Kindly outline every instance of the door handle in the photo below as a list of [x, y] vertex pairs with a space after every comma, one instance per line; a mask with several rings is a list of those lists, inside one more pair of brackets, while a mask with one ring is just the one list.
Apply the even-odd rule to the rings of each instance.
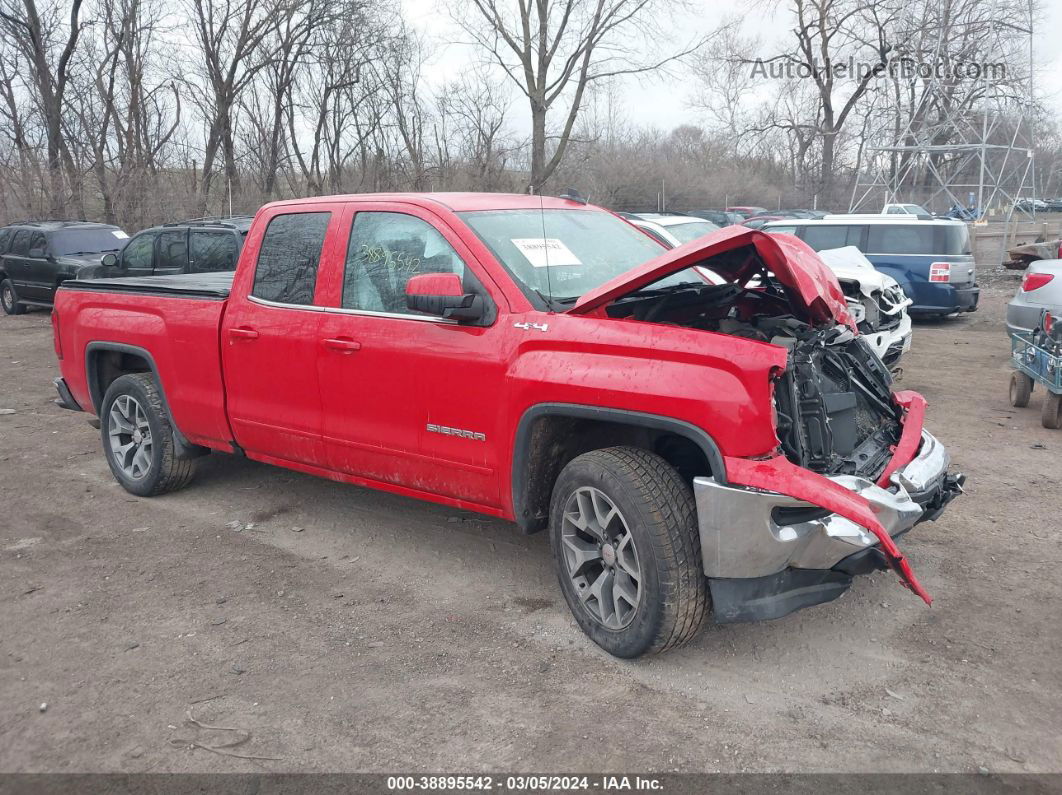
[[322, 340], [322, 344], [325, 348], [345, 354], [349, 354], [357, 351], [361, 349], [361, 343], [348, 338], [329, 338]]
[[258, 338], [259, 334], [256, 330], [245, 327], [238, 328], [233, 328], [229, 329], [229, 334], [230, 338], [236, 341], [245, 340], [253, 340]]

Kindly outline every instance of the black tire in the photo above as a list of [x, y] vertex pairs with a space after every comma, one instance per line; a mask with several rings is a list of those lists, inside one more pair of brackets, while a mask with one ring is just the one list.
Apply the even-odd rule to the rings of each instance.
[[[562, 471], [554, 486], [550, 509], [550, 536], [556, 569], [565, 598], [578, 624], [595, 643], [614, 656], [628, 659], [684, 645], [697, 634], [710, 608], [706, 579], [704, 575], [694, 499], [690, 487], [664, 459], [648, 451], [631, 447], [615, 447], [588, 452], [572, 460]], [[621, 514], [620, 520], [635, 544], [640, 586], [637, 607], [626, 626], [610, 629], [581, 597], [592, 575], [587, 575], [577, 584], [564, 553], [565, 533], [573, 533], [571, 522], [564, 531], [565, 508], [581, 493], [602, 493]], [[604, 561], [615, 560], [615, 552], [601, 562], [602, 568], [614, 571]], [[619, 561], [613, 563], [617, 578], [621, 575]], [[614, 618], [620, 614], [617, 602]]]
[[1051, 429], [1057, 429], [1062, 428], [1062, 395], [1057, 394], [1046, 389], [1042, 407], [1042, 412], [1041, 419], [1043, 427]]
[[[146, 373], [122, 375], [107, 388], [100, 410], [100, 429], [105, 457], [116, 480], [130, 493], [140, 496], [154, 496], [174, 491], [184, 487], [192, 480], [196, 467], [196, 459], [181, 459], [176, 456], [173, 429], [162, 400], [161, 393], [153, 375]], [[150, 432], [150, 452], [145, 452], [144, 458], [150, 463], [138, 474], [131, 473], [120, 465], [112, 446], [112, 409], [120, 398], [131, 398], [142, 411], [143, 417]]]
[[13, 285], [10, 279], [5, 278], [0, 283], [0, 305], [6, 315], [19, 315], [23, 314], [28, 310], [25, 305], [18, 302], [16, 293]]
[[1029, 376], [1019, 371], [1014, 371], [1011, 376], [1009, 388], [1009, 397], [1011, 405], [1015, 407], [1024, 407], [1028, 406], [1033, 389], [1033, 381]]

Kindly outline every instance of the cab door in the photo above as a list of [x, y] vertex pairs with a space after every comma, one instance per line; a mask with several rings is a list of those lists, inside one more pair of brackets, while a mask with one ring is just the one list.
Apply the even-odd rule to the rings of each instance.
[[229, 419], [237, 443], [252, 457], [279, 462], [292, 462], [318, 467], [328, 466], [321, 434], [321, 401], [317, 370], [323, 308], [316, 300], [318, 272], [332, 260], [330, 244], [340, 229], [341, 206], [324, 203], [272, 208], [252, 229], [245, 246], [258, 257], [239, 271], [220, 331]]
[[[458, 236], [436, 216], [423, 209], [407, 205], [372, 202], [354, 204], [345, 221], [350, 234], [343, 252], [341, 282], [334, 285], [322, 322], [318, 364], [323, 416], [322, 430], [332, 469], [368, 480], [491, 506], [502, 505], [498, 485], [499, 451], [507, 448], [499, 437], [505, 388], [503, 357], [496, 320], [499, 296]], [[458, 273], [467, 291], [481, 294], [490, 308], [487, 318], [475, 324], [460, 324], [407, 309], [404, 285], [416, 273]]]

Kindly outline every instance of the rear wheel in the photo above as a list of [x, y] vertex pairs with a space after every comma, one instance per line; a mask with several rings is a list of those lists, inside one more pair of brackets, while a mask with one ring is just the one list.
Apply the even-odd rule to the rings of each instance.
[[113, 475], [126, 490], [139, 496], [154, 496], [182, 488], [189, 483], [194, 475], [196, 463], [194, 459], [181, 459], [176, 456], [173, 429], [154, 378], [150, 373], [122, 375], [110, 385], [104, 397], [100, 412], [100, 427], [105, 455]]
[[1015, 371], [1011, 376], [1009, 388], [1009, 397], [1011, 405], [1015, 407], [1025, 407], [1028, 405], [1033, 388], [1033, 381], [1029, 376], [1021, 372]]
[[26, 312], [26, 306], [18, 302], [17, 297], [12, 282], [8, 279], [4, 279], [0, 284], [0, 305], [6, 315], [20, 315]]
[[1045, 428], [1056, 429], [1062, 428], [1062, 395], [1057, 394], [1045, 389], [1045, 395], [1042, 407], [1042, 424]]
[[578, 624], [593, 641], [614, 656], [631, 658], [685, 644], [697, 633], [708, 610], [708, 593], [702, 567], [694, 501], [688, 485], [664, 459], [647, 451], [630, 447], [616, 447], [585, 453], [569, 463], [557, 478], [551, 502], [551, 540], [557, 572], [564, 596]]

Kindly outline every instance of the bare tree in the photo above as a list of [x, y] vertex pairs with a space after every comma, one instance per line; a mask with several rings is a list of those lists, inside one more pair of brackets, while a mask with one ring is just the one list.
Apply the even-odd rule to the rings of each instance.
[[434, 131], [436, 158], [440, 169], [449, 176], [455, 161], [463, 165], [468, 174], [461, 187], [474, 187], [481, 190], [498, 190], [506, 181], [503, 176], [509, 158], [518, 146], [507, 131], [506, 119], [510, 101], [504, 87], [496, 82], [483, 70], [474, 70], [442, 88], [436, 100], [437, 120]]
[[39, 9], [35, 0], [1, 0], [0, 5], [0, 29], [23, 55], [30, 72], [32, 84], [44, 123], [47, 152], [47, 166], [50, 188], [50, 209], [58, 217], [67, 212], [66, 191], [63, 178], [64, 160], [63, 116], [65, 95], [69, 77], [68, 68], [82, 30], [80, 15], [82, 0], [72, 0], [64, 26], [62, 9], [58, 3]]
[[242, 92], [250, 86], [256, 75], [270, 63], [269, 57], [261, 51], [262, 42], [273, 28], [280, 10], [274, 0], [187, 0], [196, 39], [200, 49], [197, 58], [203, 83], [189, 82], [207, 126], [203, 161], [200, 209], [205, 213], [209, 201], [219, 152], [222, 156], [225, 175], [231, 191], [236, 191], [239, 183], [234, 118]]
[[[639, 61], [638, 52], [658, 52], [661, 43], [674, 37], [659, 34], [659, 23], [668, 5], [660, 0], [509, 0], [468, 0], [469, 14], [464, 7], [454, 13], [454, 19], [519, 88], [529, 102], [532, 129], [531, 144], [530, 189], [537, 192], [551, 176], [563, 158], [588, 87], [595, 82], [622, 75], [640, 74], [656, 70], [701, 48], [705, 39], [699, 39], [659, 57]], [[560, 111], [561, 122], [551, 152], [546, 145], [550, 138], [549, 115], [554, 108]]]

